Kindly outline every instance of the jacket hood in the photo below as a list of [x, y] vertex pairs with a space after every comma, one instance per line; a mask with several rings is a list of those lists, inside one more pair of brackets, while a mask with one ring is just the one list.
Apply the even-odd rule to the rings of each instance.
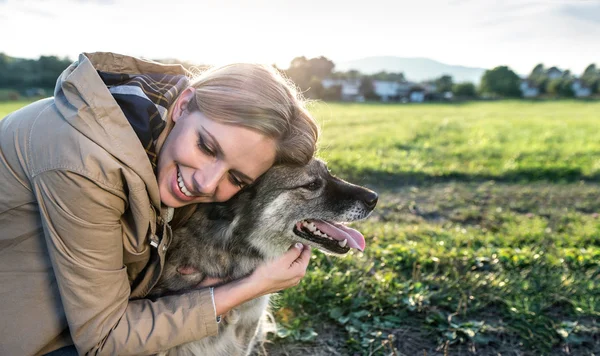
[[189, 73], [180, 65], [167, 65], [112, 53], [99, 52], [80, 54], [77, 61], [68, 67], [58, 78], [54, 93], [56, 106], [67, 122], [82, 134], [103, 148], [113, 156], [137, 173], [145, 183], [153, 205], [160, 209], [160, 199], [156, 177], [150, 162], [142, 145], [131, 144], [132, 141], [139, 141], [135, 132], [107, 87], [99, 75], [98, 71], [123, 74], [151, 74], [188, 75]]

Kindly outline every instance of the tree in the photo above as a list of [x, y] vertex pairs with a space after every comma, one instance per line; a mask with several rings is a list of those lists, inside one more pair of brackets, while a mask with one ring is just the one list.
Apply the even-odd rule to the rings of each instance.
[[434, 82], [436, 86], [436, 89], [438, 93], [442, 93], [451, 92], [454, 84], [453, 81], [452, 77], [449, 75], [444, 75], [434, 80]]
[[290, 66], [284, 73], [304, 91], [308, 90], [315, 81], [316, 80], [322, 81], [321, 80], [331, 75], [335, 65], [332, 61], [322, 56], [317, 58], [308, 59], [303, 56], [294, 58], [291, 62]]
[[468, 98], [474, 98], [476, 95], [476, 88], [474, 84], [469, 82], [462, 82], [464, 83], [459, 83], [454, 85], [452, 89], [452, 93], [457, 97]]
[[370, 100], [380, 100], [379, 96], [375, 93], [375, 91], [372, 80], [369, 76], [362, 76], [361, 81], [359, 89], [360, 93], [365, 99]]
[[391, 81], [400, 82], [404, 82], [405, 80], [404, 74], [400, 72], [398, 73], [389, 73], [385, 71], [381, 71], [381, 72], [376, 73], [371, 76], [373, 80]]
[[528, 80], [536, 87], [537, 87], [540, 93], [547, 93], [547, 85], [549, 80], [544, 65], [541, 63], [534, 67], [532, 71], [528, 77]]
[[554, 79], [548, 82], [548, 93], [558, 96], [565, 97], [573, 97], [574, 93], [572, 89], [572, 85], [574, 80], [572, 77], [563, 77]]
[[321, 99], [323, 96], [324, 92], [324, 88], [322, 84], [322, 81], [316, 77], [312, 77], [306, 92], [305, 94], [307, 98], [314, 99]]
[[591, 88], [594, 93], [600, 92], [600, 70], [597, 69], [595, 64], [590, 64], [584, 71], [580, 79], [587, 87]]
[[491, 70], [486, 70], [482, 78], [480, 88], [482, 93], [486, 93], [496, 95], [502, 97], [518, 97], [521, 95], [520, 88], [520, 79], [516, 73], [506, 66], [499, 66]]
[[12, 58], [0, 52], [0, 88], [8, 88], [22, 90], [30, 88], [39, 88], [50, 89], [54, 88], [57, 79], [61, 72], [72, 62], [67, 58], [61, 59], [54, 56], [41, 56], [38, 60], [30, 59]]

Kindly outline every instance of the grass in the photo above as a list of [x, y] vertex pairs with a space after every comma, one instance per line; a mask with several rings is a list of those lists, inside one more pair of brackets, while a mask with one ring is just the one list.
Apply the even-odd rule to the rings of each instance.
[[316, 252], [308, 275], [299, 287], [280, 293], [276, 315], [280, 328], [270, 352], [277, 354], [306, 354], [308, 345], [313, 345], [308, 353], [330, 355], [332, 349], [344, 354], [374, 355], [449, 354], [505, 355], [590, 354], [600, 352], [600, 324], [595, 320], [600, 314], [600, 183], [600, 139], [599, 104], [570, 101], [537, 103], [512, 101], [455, 105], [319, 104], [311, 110], [324, 126], [320, 155], [327, 160], [333, 173], [378, 190], [381, 200], [372, 218], [356, 225], [367, 238], [366, 252], [335, 260]]
[[[600, 353], [600, 219], [600, 103], [571, 101], [545, 102], [508, 101], [488, 103], [410, 105], [360, 104], [318, 104], [310, 109], [324, 128], [319, 155], [328, 161], [332, 171], [342, 177], [378, 190], [381, 199], [371, 219], [354, 224], [366, 237], [367, 249], [342, 258], [332, 258], [315, 251], [308, 273], [299, 286], [278, 294], [274, 314], [279, 326], [267, 347], [269, 355], [543, 355], [547, 354], [590, 355]], [[0, 117], [24, 103], [0, 104]]]
[[0, 101], [0, 119], [4, 118], [5, 116], [14, 111], [19, 109], [24, 106], [30, 103], [32, 101], [24, 100], [20, 100], [18, 101], [8, 101], [4, 102]]

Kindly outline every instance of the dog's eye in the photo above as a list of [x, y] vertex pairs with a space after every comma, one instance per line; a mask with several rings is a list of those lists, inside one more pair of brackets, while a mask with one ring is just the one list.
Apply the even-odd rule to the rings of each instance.
[[321, 187], [321, 182], [318, 180], [316, 180], [303, 186], [301, 187], [311, 191], [315, 191]]

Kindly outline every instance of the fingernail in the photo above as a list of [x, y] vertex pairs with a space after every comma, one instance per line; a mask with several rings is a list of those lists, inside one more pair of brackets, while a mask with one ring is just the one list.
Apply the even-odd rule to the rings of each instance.
[[299, 249], [303, 249], [304, 245], [303, 247], [303, 244], [298, 242], [298, 243], [295, 244], [295, 247]]

